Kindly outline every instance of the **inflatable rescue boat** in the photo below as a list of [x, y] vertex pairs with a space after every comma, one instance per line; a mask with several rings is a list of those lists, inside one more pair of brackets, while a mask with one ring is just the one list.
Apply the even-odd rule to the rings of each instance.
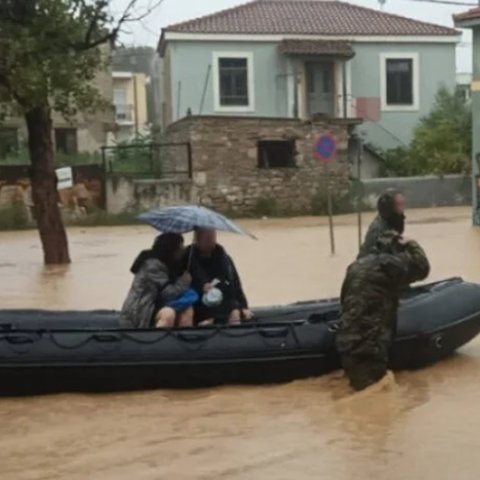
[[[266, 384], [318, 376], [340, 367], [334, 341], [339, 315], [339, 300], [334, 299], [300, 303], [279, 307], [255, 309], [255, 321], [232, 327], [219, 324], [211, 327], [165, 330], [132, 330], [120, 328], [118, 321], [119, 313], [112, 311], [91, 311], [0, 310], [0, 395], [14, 395], [68, 391], [114, 391], [158, 388], [201, 387], [225, 384]], [[441, 360], [474, 338], [480, 332], [480, 286], [455, 278], [409, 289], [403, 296], [400, 304], [398, 329], [391, 355], [392, 369], [414, 369]]]

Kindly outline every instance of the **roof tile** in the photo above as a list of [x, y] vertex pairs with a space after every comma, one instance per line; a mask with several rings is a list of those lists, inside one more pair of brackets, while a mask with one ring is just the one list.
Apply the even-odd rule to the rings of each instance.
[[455, 36], [459, 34], [455, 29], [428, 23], [335, 0], [255, 0], [248, 3], [210, 15], [167, 27], [164, 31], [175, 32], [210, 34], [284, 34], [336, 36], [342, 35], [349, 36]]
[[288, 40], [283, 40], [279, 45], [279, 51], [284, 54], [291, 55], [320, 55], [344, 57], [350, 58], [354, 56], [354, 52], [351, 43], [347, 41], [317, 40], [300, 40], [290, 39]]

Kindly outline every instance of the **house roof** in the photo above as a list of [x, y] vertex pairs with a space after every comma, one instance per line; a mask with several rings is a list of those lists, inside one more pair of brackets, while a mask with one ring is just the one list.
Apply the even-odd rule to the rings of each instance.
[[466, 21], [472, 20], [476, 20], [480, 19], [480, 7], [477, 7], [456, 15], [452, 15], [455, 23], [460, 23]]
[[284, 54], [291, 55], [323, 55], [349, 58], [354, 56], [354, 52], [351, 43], [347, 41], [321, 40], [300, 40], [291, 39], [287, 40], [283, 40], [279, 46], [279, 51]]
[[196, 34], [236, 34], [265, 35], [280, 34], [348, 36], [457, 36], [458, 32], [454, 29], [420, 21], [334, 0], [255, 0], [242, 5], [206, 16], [167, 27], [163, 31]]

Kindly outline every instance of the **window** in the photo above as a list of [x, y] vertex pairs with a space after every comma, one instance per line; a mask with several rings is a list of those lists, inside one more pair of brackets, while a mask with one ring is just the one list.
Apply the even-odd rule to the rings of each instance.
[[113, 101], [114, 105], [126, 105], [127, 103], [127, 94], [126, 89], [120, 88], [115, 88], [113, 91]]
[[263, 141], [259, 141], [257, 145], [258, 161], [258, 168], [265, 169], [272, 168], [270, 169], [285, 168], [293, 168], [296, 166], [295, 159], [295, 141], [273, 140]]
[[19, 145], [18, 144], [18, 132], [16, 128], [4, 127], [0, 127], [0, 158], [5, 157], [10, 154], [18, 150]]
[[73, 128], [55, 128], [55, 139], [56, 151], [66, 154], [72, 154], [78, 152], [77, 141], [77, 130]]
[[412, 59], [387, 59], [386, 67], [387, 83], [387, 105], [412, 105], [413, 101], [413, 63]]
[[248, 106], [248, 72], [247, 59], [243, 58], [219, 58], [219, 65], [220, 87], [220, 104], [223, 106]]
[[382, 110], [418, 110], [419, 106], [418, 54], [386, 54], [381, 56], [381, 70], [382, 80], [381, 84], [382, 90]]
[[253, 58], [252, 54], [231, 53], [223, 54], [215, 53], [213, 63], [215, 107], [215, 111], [229, 111], [233, 112], [254, 111]]

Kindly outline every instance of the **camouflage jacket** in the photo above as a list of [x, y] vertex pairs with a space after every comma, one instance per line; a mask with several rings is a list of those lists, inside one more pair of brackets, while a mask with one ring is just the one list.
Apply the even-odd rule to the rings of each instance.
[[363, 243], [361, 246], [357, 259], [359, 259], [371, 253], [381, 235], [389, 229], [389, 227], [385, 220], [378, 216], [377, 216], [370, 225], [366, 235]]
[[395, 332], [400, 291], [412, 283], [428, 277], [430, 266], [425, 253], [418, 243], [411, 241], [398, 253], [372, 253], [356, 261], [349, 266], [341, 291], [341, 305], [342, 313], [337, 338], [337, 347], [340, 353], [346, 353], [354, 355], [374, 355], [382, 350]]

